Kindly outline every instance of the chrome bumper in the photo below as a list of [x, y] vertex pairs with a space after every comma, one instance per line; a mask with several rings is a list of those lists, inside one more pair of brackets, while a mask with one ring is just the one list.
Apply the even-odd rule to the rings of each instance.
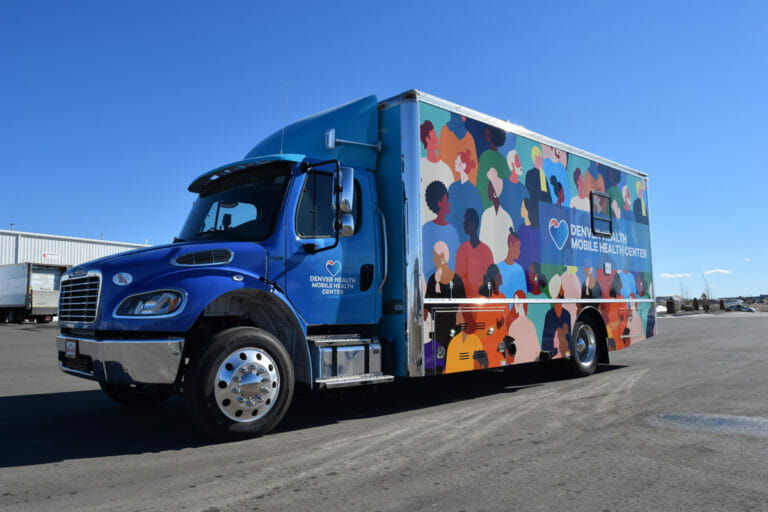
[[[118, 384], [144, 383], [149, 384], [173, 384], [176, 380], [182, 357], [184, 338], [170, 338], [146, 340], [94, 340], [62, 335], [57, 335], [57, 348], [59, 355], [59, 364], [62, 371], [85, 378]], [[76, 357], [67, 357], [67, 341], [76, 343]]]

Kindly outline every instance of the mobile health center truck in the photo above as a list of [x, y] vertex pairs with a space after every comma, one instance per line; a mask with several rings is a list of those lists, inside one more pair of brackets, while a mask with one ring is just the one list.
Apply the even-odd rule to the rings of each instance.
[[258, 435], [276, 426], [289, 407], [296, 383], [319, 389], [388, 382], [398, 378], [445, 374], [562, 359], [578, 377], [589, 375], [609, 354], [655, 334], [648, 219], [647, 178], [644, 174], [505, 122], [414, 90], [380, 102], [373, 95], [290, 124], [256, 145], [244, 159], [200, 175], [188, 188], [197, 198], [175, 243], [116, 255], [73, 267], [62, 276], [57, 347], [62, 371], [98, 381], [110, 398], [133, 407], [158, 403], [175, 391], [182, 391], [192, 419], [206, 432], [225, 439]]

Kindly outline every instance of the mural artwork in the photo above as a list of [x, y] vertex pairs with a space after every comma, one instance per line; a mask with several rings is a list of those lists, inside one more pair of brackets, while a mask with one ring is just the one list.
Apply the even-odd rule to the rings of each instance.
[[[655, 314], [651, 306], [652, 288], [646, 186], [644, 179], [422, 102], [420, 116], [422, 198], [424, 215], [422, 219], [423, 298], [455, 300], [425, 303], [425, 366], [428, 374], [449, 373], [538, 361], [546, 351], [553, 358], [569, 357], [572, 328], [581, 310], [596, 299], [628, 299], [612, 302], [593, 302], [606, 321], [608, 349], [618, 350], [655, 333]], [[483, 302], [483, 299], [522, 299], [525, 303]]]

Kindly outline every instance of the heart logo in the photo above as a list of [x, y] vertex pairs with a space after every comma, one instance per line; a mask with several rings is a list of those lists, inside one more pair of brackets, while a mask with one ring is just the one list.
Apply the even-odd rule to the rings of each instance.
[[548, 224], [549, 233], [553, 241], [560, 251], [562, 250], [568, 238], [568, 224], [563, 220], [559, 220], [552, 218]]
[[326, 264], [326, 268], [329, 274], [334, 277], [338, 275], [342, 269], [342, 265], [340, 261], [327, 260]]

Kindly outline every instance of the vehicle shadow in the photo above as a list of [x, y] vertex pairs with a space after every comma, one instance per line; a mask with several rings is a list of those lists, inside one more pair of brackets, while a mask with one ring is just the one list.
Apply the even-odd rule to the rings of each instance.
[[[159, 407], [147, 409], [129, 409], [113, 403], [99, 390], [0, 397], [0, 467], [11, 467], [60, 462], [64, 460], [157, 452], [197, 447], [219, 443], [198, 433], [186, 413], [183, 401], [178, 395]], [[432, 407], [446, 403], [510, 393], [568, 378], [556, 367], [542, 368], [537, 365], [516, 367], [508, 372], [481, 372], [401, 381], [372, 388], [355, 388], [318, 393], [298, 392], [288, 413], [275, 432], [287, 432], [332, 424], [356, 418], [370, 418]], [[620, 370], [624, 365], [600, 365], [598, 373]]]

